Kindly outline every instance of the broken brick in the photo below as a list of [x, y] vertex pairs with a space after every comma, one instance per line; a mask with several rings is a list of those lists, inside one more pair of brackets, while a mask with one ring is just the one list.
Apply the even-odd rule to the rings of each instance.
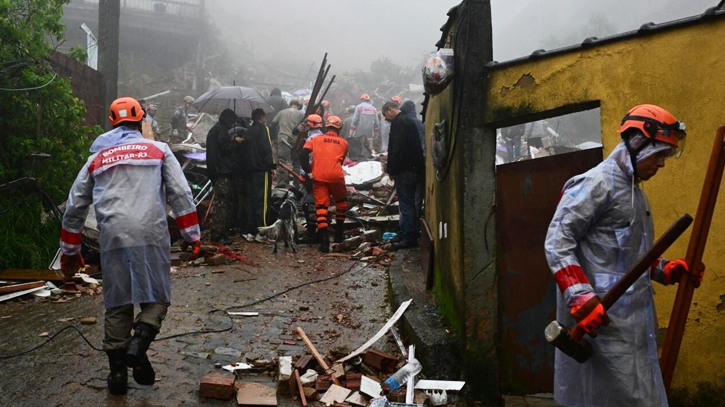
[[303, 387], [303, 390], [306, 398], [310, 400], [318, 400], [320, 396], [319, 397], [319, 393], [316, 389], [309, 387]]
[[234, 384], [235, 380], [235, 376], [216, 372], [211, 372], [206, 374], [201, 378], [199, 390], [201, 397], [223, 400], [228, 400], [232, 398], [234, 394], [235, 388]]
[[215, 254], [205, 259], [207, 263], [207, 264], [211, 266], [219, 266], [224, 265], [226, 261], [226, 257], [222, 254]]
[[380, 351], [373, 349], [369, 349], [364, 353], [363, 358], [363, 363], [381, 371], [387, 372], [391, 373], [395, 371], [398, 363], [398, 358]]
[[360, 373], [347, 373], [345, 379], [346, 385], [345, 387], [351, 390], [359, 390], [360, 388], [362, 374]]
[[326, 391], [333, 385], [332, 380], [330, 376], [324, 375], [318, 375], [317, 379], [315, 383], [315, 389], [318, 391]]
[[302, 371], [306, 371], [308, 367], [313, 360], [313, 356], [311, 355], [304, 355], [298, 360], [294, 366], [295, 369], [298, 369]]
[[385, 254], [386, 252], [386, 251], [379, 247], [374, 247], [372, 253], [373, 256], [378, 257]]

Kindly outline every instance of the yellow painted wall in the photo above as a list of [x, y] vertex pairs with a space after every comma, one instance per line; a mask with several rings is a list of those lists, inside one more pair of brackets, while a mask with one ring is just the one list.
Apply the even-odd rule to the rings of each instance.
[[[605, 157], [620, 140], [617, 130], [622, 118], [629, 108], [641, 103], [651, 103], [663, 106], [687, 125], [688, 134], [685, 154], [678, 160], [670, 159], [656, 177], [643, 185], [651, 202], [657, 234], [661, 233], [680, 215], [686, 212], [695, 215], [716, 128], [725, 121], [725, 18], [720, 17], [693, 25], [655, 33], [536, 60], [530, 60], [490, 71], [489, 104], [484, 112], [488, 123], [515, 115], [552, 110], [561, 106], [596, 100], [601, 101], [601, 124]], [[704, 258], [707, 269], [702, 287], [696, 291], [673, 386], [693, 388], [697, 382], [724, 383], [725, 375], [722, 365], [725, 360], [725, 226], [725, 194], [720, 193], [720, 199], [713, 222]], [[660, 327], [667, 327], [676, 289], [655, 284], [657, 309]], [[689, 232], [666, 253], [667, 258], [684, 257], [689, 239]]]
[[[432, 148], [431, 138], [434, 124], [446, 120], [450, 123], [452, 119], [452, 98], [454, 85], [452, 82], [443, 92], [429, 99], [426, 117], [426, 201], [424, 217], [433, 237], [434, 245], [434, 287], [437, 303], [447, 320], [457, 333], [463, 333], [465, 309], [464, 296], [465, 289], [463, 259], [463, 232], [462, 227], [463, 207], [463, 179], [462, 162], [463, 148], [457, 143], [451, 156], [450, 169], [442, 182], [436, 181], [436, 171], [430, 159]], [[447, 238], [439, 238], [446, 233], [441, 223], [447, 224]]]

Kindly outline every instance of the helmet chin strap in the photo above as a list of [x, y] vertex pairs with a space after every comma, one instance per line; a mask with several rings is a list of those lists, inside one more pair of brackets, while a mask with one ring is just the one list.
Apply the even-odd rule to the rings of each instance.
[[633, 136], [623, 138], [626, 147], [629, 153], [634, 175], [637, 179], [641, 179], [639, 176], [637, 169], [637, 158], [638, 154], [642, 151], [651, 143], [653, 143], [654, 140], [644, 135], [645, 140], [642, 145], [635, 149], [630, 145], [630, 140]]

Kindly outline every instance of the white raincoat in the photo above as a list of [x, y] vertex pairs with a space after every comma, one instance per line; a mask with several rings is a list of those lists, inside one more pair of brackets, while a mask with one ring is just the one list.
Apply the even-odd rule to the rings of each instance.
[[[572, 178], [566, 183], [557, 210], [549, 227], [545, 243], [546, 258], [560, 290], [557, 297], [557, 320], [568, 326], [575, 326], [576, 322], [570, 314], [570, 307], [583, 303], [593, 293], [601, 298], [654, 243], [654, 228], [649, 204], [639, 181], [634, 180], [630, 155], [622, 141], [608, 158], [590, 171]], [[605, 407], [668, 406], [659, 365], [656, 338], [658, 328], [653, 301], [652, 279], [662, 282], [665, 259], [654, 263], [650, 273], [645, 273], [607, 312], [611, 324], [597, 328], [598, 338], [585, 337], [593, 346], [594, 356], [582, 365], [556, 349], [554, 392], [556, 402], [568, 406]], [[665, 143], [648, 145], [638, 156], [638, 162], [651, 155], [669, 148]], [[635, 148], [644, 140], [639, 134], [632, 142]]]
[[190, 189], [178, 162], [166, 144], [144, 139], [141, 133], [121, 126], [98, 137], [91, 147], [92, 155], [79, 173], [69, 194], [62, 226], [60, 247], [65, 255], [74, 255], [80, 251], [81, 233], [89, 205], [93, 203], [100, 232], [101, 265], [103, 274], [105, 307], [110, 308], [131, 304], [170, 302], [170, 240], [166, 218], [166, 203], [170, 205], [176, 216], [176, 221], [185, 240], [190, 243], [200, 239], [200, 230]]

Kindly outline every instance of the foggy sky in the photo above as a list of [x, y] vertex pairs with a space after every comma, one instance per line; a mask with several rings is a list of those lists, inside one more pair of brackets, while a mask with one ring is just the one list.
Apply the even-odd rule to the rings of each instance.
[[[404, 66], [418, 66], [425, 53], [433, 51], [441, 33], [439, 29], [447, 20], [446, 12], [457, 4], [459, 0], [308, 0], [206, 0], [207, 9], [213, 23], [223, 35], [231, 50], [238, 50], [241, 58], [250, 51], [259, 60], [294, 60], [306, 67], [327, 52], [334, 68], [341, 70], [369, 69], [370, 63], [381, 56], [385, 56]], [[633, 30], [650, 21], [658, 23], [701, 13], [707, 8], [717, 5], [718, 0], [597, 0], [492, 0], [494, 39], [494, 60], [503, 61], [525, 55], [546, 45], [571, 45], [563, 42], [576, 38], [577, 44], [590, 35], [602, 36], [602, 26], [589, 26], [592, 16], [611, 25], [618, 32]]]

